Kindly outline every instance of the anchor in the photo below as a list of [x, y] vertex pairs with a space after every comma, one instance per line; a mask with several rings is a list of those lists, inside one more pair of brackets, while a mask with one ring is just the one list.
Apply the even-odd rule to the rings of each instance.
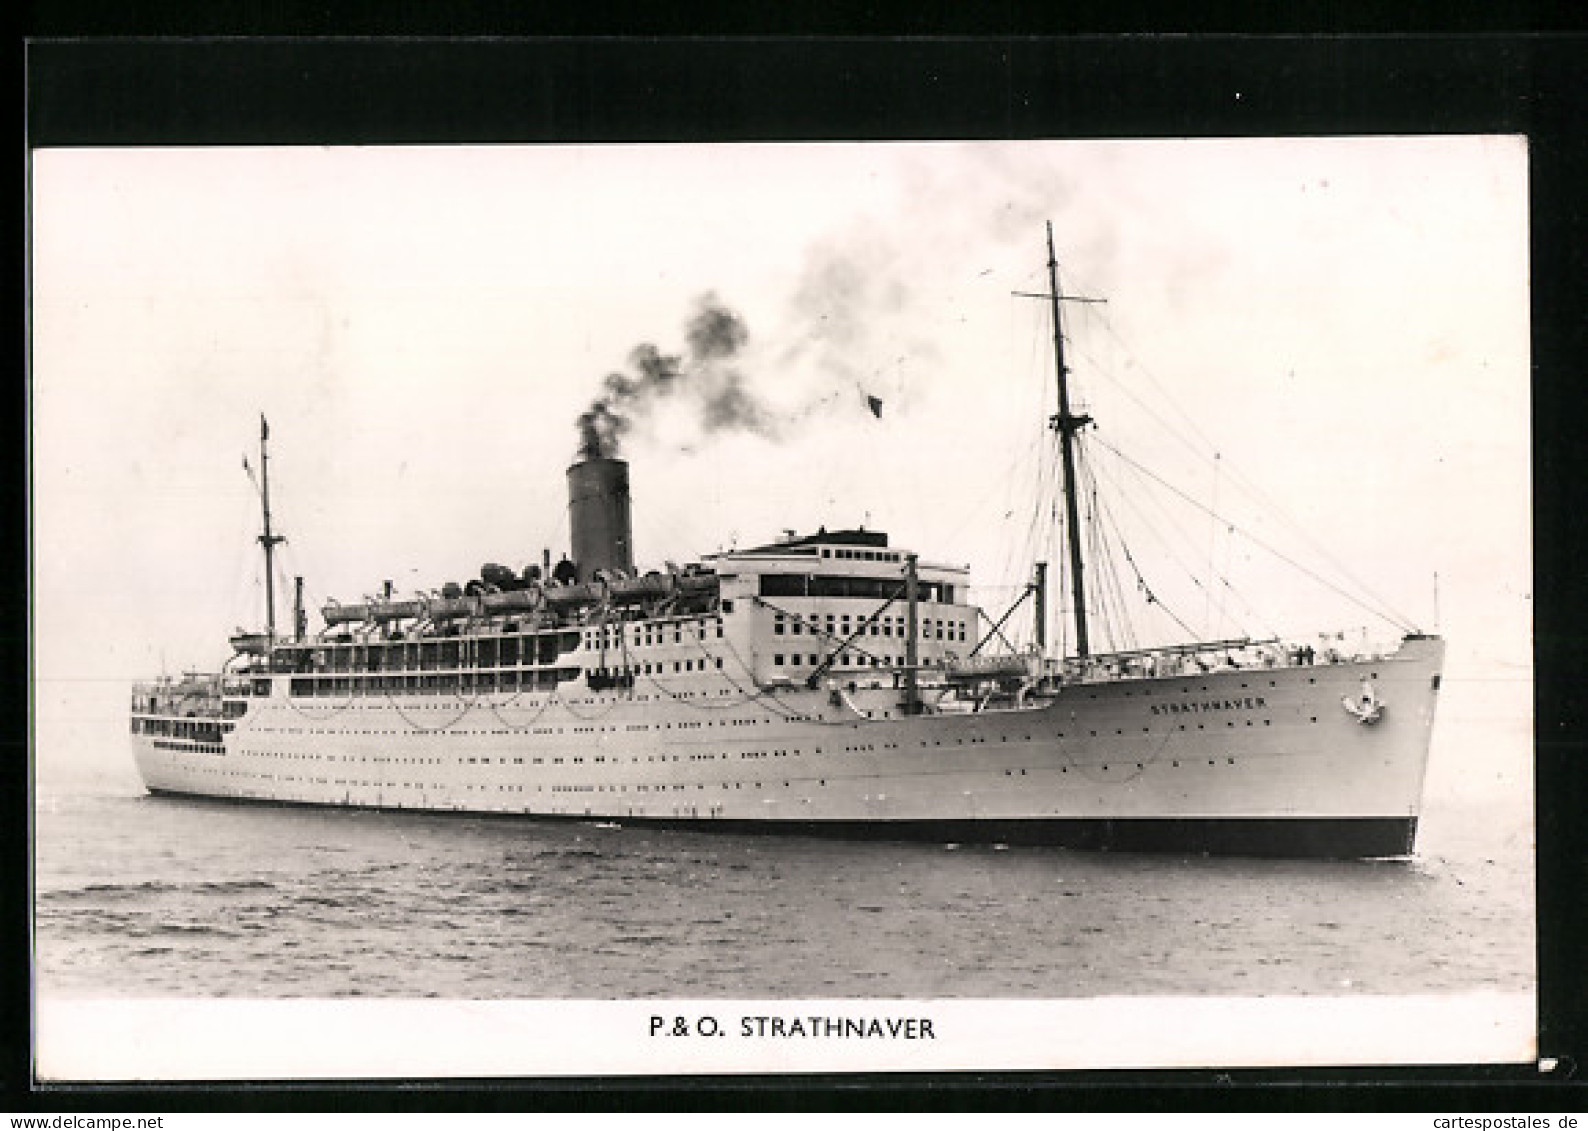
[[1351, 714], [1363, 725], [1371, 725], [1377, 723], [1382, 717], [1387, 705], [1379, 699], [1371, 682], [1363, 679], [1360, 696], [1356, 698], [1348, 697], [1342, 699], [1342, 705], [1347, 712]]

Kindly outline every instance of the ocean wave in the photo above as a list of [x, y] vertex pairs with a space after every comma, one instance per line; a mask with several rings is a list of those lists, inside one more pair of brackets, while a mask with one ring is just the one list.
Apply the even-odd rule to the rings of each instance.
[[193, 885], [194, 890], [217, 893], [276, 890], [278, 886], [273, 882], [260, 879], [232, 880], [206, 881]]
[[187, 894], [196, 893], [220, 895], [254, 891], [271, 891], [278, 887], [273, 882], [260, 879], [241, 880], [207, 880], [184, 882], [150, 880], [132, 883], [92, 883], [81, 886], [38, 891], [39, 901], [123, 899], [172, 894]]
[[289, 893], [289, 897], [294, 903], [343, 909], [347, 907], [351, 901], [349, 896], [335, 896], [314, 892], [307, 893]]
[[240, 936], [242, 932], [234, 928], [217, 924], [189, 921], [162, 921], [153, 924], [129, 927], [126, 932], [131, 937], [144, 938], [166, 936], [211, 936], [231, 938]]
[[72, 888], [63, 888], [38, 892], [38, 897], [41, 901], [54, 900], [133, 897], [179, 891], [181, 886], [173, 883], [158, 881], [144, 881], [136, 883], [94, 883]]

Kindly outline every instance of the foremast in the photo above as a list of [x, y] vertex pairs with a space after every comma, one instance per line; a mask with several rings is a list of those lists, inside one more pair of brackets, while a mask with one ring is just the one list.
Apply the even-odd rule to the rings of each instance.
[[1060, 436], [1066, 516], [1066, 528], [1076, 635], [1077, 658], [1086, 659], [1090, 653], [1087, 626], [1084, 573], [1074, 452], [1077, 432], [1092, 421], [1088, 415], [1072, 413], [1069, 398], [1060, 307], [1062, 296], [1059, 289], [1052, 226], [1051, 221], [1047, 225], [1048, 265], [1050, 288], [1048, 297], [1051, 303], [1059, 413], [1050, 419], [1050, 425]]
[[262, 508], [263, 528], [258, 540], [263, 548], [265, 563], [266, 617], [266, 631], [270, 646], [275, 644], [274, 548], [286, 539], [273, 532], [269, 490], [268, 463], [268, 442], [269, 432], [267, 419], [261, 413], [260, 448], [261, 478], [260, 489]]

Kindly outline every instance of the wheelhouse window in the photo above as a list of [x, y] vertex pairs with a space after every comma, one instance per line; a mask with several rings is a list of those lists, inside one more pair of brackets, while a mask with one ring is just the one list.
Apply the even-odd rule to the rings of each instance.
[[[904, 599], [904, 579], [898, 576], [874, 577], [766, 574], [760, 576], [760, 594], [764, 597], [788, 597], [859, 598], [873, 600]], [[917, 599], [922, 602], [953, 603], [956, 594], [954, 585], [931, 581], [918, 581], [916, 587]]]
[[764, 574], [759, 577], [760, 595], [764, 597], [783, 597], [806, 596], [809, 578], [804, 575]]

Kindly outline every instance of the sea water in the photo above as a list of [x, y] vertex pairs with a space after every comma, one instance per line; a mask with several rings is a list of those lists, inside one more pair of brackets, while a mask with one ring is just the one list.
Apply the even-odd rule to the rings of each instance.
[[132, 780], [41, 786], [34, 805], [36, 992], [53, 997], [832, 998], [1061, 998], [1103, 995], [1350, 995], [1532, 990], [1534, 975], [1533, 847], [1528, 806], [1469, 797], [1429, 804], [1413, 859], [1347, 862], [1088, 853], [1059, 849], [728, 835], [605, 824], [287, 807], [148, 796]]

